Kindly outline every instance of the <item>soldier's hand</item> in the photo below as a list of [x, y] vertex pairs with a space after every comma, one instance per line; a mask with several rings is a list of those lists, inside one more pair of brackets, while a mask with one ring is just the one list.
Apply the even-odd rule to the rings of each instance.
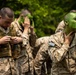
[[72, 34], [71, 36], [72, 32], [71, 32], [66, 36], [65, 34], [65, 43], [70, 44], [71, 40], [72, 40]]
[[30, 20], [27, 16], [26, 18], [25, 16], [23, 26], [25, 28], [29, 28], [30, 24]]
[[4, 36], [4, 37], [0, 39], [0, 44], [5, 44], [11, 41], [11, 36]]
[[13, 44], [17, 44], [21, 42], [22, 42], [22, 38], [20, 37], [12, 37], [11, 40], [12, 45]]
[[24, 29], [24, 33], [28, 34], [29, 30], [29, 27], [31, 26], [27, 25], [26, 25]]
[[24, 18], [24, 23], [22, 24], [24, 28], [24, 33], [28, 34], [30, 25], [30, 19], [27, 17]]

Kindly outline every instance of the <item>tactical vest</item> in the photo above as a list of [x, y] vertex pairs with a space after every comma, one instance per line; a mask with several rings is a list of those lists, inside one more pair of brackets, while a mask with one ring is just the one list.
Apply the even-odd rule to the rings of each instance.
[[[6, 44], [2, 44], [0, 45], [0, 57], [7, 57], [7, 56], [12, 56], [13, 53], [15, 52], [12, 50], [15, 49], [15, 46], [9, 42], [9, 43]], [[4, 37], [4, 36], [12, 36], [13, 37], [16, 36], [16, 33], [13, 27], [11, 27], [6, 30], [3, 29], [2, 27], [0, 27], [0, 38]], [[12, 53], [13, 52], [13, 53]]]

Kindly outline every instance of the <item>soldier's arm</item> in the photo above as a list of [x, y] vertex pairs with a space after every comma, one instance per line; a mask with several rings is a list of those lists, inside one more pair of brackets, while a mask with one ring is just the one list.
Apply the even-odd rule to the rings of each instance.
[[47, 46], [46, 46], [43, 44], [39, 50], [34, 61], [34, 65], [35, 71], [37, 75], [41, 75], [41, 71], [42, 65], [46, 60], [48, 57], [48, 55]]
[[25, 30], [21, 35], [21, 36], [23, 40], [23, 46], [26, 46], [29, 42], [29, 37], [28, 33], [25, 33]]
[[16, 31], [17, 36], [21, 37], [23, 39], [22, 43], [24, 44], [21, 45], [26, 46], [28, 44], [29, 40], [28, 30], [27, 29], [22, 32], [20, 29], [19, 24], [18, 26], [17, 22], [14, 22], [11, 24], [12, 28], [13, 26]]
[[65, 56], [67, 52], [69, 47], [68, 44], [64, 43], [61, 48], [56, 47], [58, 46], [54, 47], [56, 46], [52, 47], [49, 47], [48, 50], [49, 56], [50, 56], [52, 61], [54, 62], [58, 62], [62, 60]]
[[55, 33], [62, 31], [64, 31], [65, 25], [64, 20], [62, 20], [58, 25], [55, 31]]
[[[57, 33], [57, 35], [56, 34], [51, 37], [52, 41], [49, 42], [49, 44], [48, 44], [48, 52], [52, 60], [53, 60], [53, 62], [58, 62], [61, 61], [65, 57], [68, 50], [69, 50], [69, 45], [71, 41], [71, 36], [70, 35], [71, 35], [71, 32], [67, 36], [63, 34], [63, 35], [61, 34], [62, 32], [59, 32], [59, 34]], [[63, 41], [62, 43], [61, 41]], [[64, 35], [64, 36], [63, 35]], [[62, 36], [62, 37], [61, 37]]]

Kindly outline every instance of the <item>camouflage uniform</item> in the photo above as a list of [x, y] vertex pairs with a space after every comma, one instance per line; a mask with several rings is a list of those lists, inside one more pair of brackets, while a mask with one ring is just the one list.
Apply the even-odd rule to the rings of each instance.
[[[12, 57], [12, 53], [13, 49], [12, 46], [15, 47], [10, 43], [6, 43], [8, 44], [0, 44], [0, 75], [17, 75], [17, 69], [16, 69], [14, 61]], [[6, 29], [8, 30], [4, 30], [1, 26], [0, 28], [0, 38], [4, 37], [5, 36], [16, 36], [16, 33], [14, 29], [12, 28], [14, 27], [10, 27]]]
[[46, 66], [44, 62], [46, 62], [49, 57], [48, 55], [48, 51], [43, 49], [46, 49], [44, 48], [46, 47], [42, 48], [45, 43], [47, 43], [50, 38], [49, 36], [46, 37], [42, 37], [38, 39], [37, 38], [36, 45], [37, 46], [41, 45], [40, 46], [39, 51], [38, 51], [36, 56], [34, 60], [34, 66], [36, 75], [45, 75], [47, 71], [47, 70]]
[[[34, 68], [35, 68], [35, 71], [37, 75], [44, 75], [48, 73], [49, 75], [50, 71], [52, 71], [50, 69], [51, 68], [51, 63], [53, 62], [50, 59], [48, 54], [48, 51], [47, 48], [48, 48], [48, 43], [51, 38], [51, 36], [44, 37], [37, 39], [37, 41], [36, 41], [36, 47], [40, 47], [38, 48], [40, 50], [37, 53], [36, 57], [35, 57], [35, 60], [34, 60]], [[59, 24], [56, 30], [56, 33], [61, 32], [64, 30], [65, 24], [64, 24], [64, 21], [62, 21]], [[49, 64], [49, 69], [47, 69], [48, 67], [46, 64], [47, 68], [44, 69], [46, 70], [46, 73], [42, 72], [42, 69], [41, 69], [44, 62], [46, 62], [47, 64]], [[50, 64], [47, 62], [49, 60]], [[45, 45], [45, 44], [47, 44]], [[35, 48], [36, 49], [36, 48]], [[37, 51], [37, 50], [36, 50]], [[36, 53], [36, 52], [35, 53]], [[49, 70], [49, 71], [48, 71]]]
[[[15, 61], [16, 61], [16, 65], [19, 71], [19, 75], [33, 75], [34, 72], [34, 69], [33, 69], [33, 55], [32, 55], [32, 47], [30, 46], [29, 40], [31, 39], [29, 37], [31, 37], [30, 33], [29, 34], [24, 34], [23, 31], [22, 27], [19, 24], [17, 20], [13, 22], [12, 24], [16, 28], [16, 31], [18, 36], [22, 37], [23, 38], [23, 42], [21, 47], [21, 52], [20, 52], [20, 55], [18, 55], [18, 57], [17, 56]], [[33, 46], [33, 43], [32, 46]], [[32, 39], [32, 40], [34, 40]], [[35, 35], [34, 35], [35, 36]], [[34, 41], [33, 41], [34, 42]]]
[[48, 50], [49, 55], [53, 63], [52, 64], [51, 75], [76, 75], [76, 53], [75, 48], [76, 50], [76, 33], [75, 36], [74, 35], [73, 39], [71, 43], [69, 47], [69, 45], [64, 43], [64, 33], [63, 32], [59, 32], [51, 36], [51, 39], [50, 39], [48, 47], [49, 47]]

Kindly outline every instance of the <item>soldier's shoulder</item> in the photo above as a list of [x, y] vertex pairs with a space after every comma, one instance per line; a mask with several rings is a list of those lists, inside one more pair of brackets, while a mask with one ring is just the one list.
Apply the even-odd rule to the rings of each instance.
[[49, 45], [55, 47], [53, 46], [59, 45], [60, 45], [60, 44], [63, 40], [63, 32], [58, 32], [50, 36], [49, 42], [48, 43]]
[[52, 39], [59, 38], [63, 35], [64, 32], [60, 31], [62, 32], [58, 32], [54, 34], [53, 34], [48, 38]]
[[17, 23], [18, 22], [16, 18], [11, 24], [13, 25]]

